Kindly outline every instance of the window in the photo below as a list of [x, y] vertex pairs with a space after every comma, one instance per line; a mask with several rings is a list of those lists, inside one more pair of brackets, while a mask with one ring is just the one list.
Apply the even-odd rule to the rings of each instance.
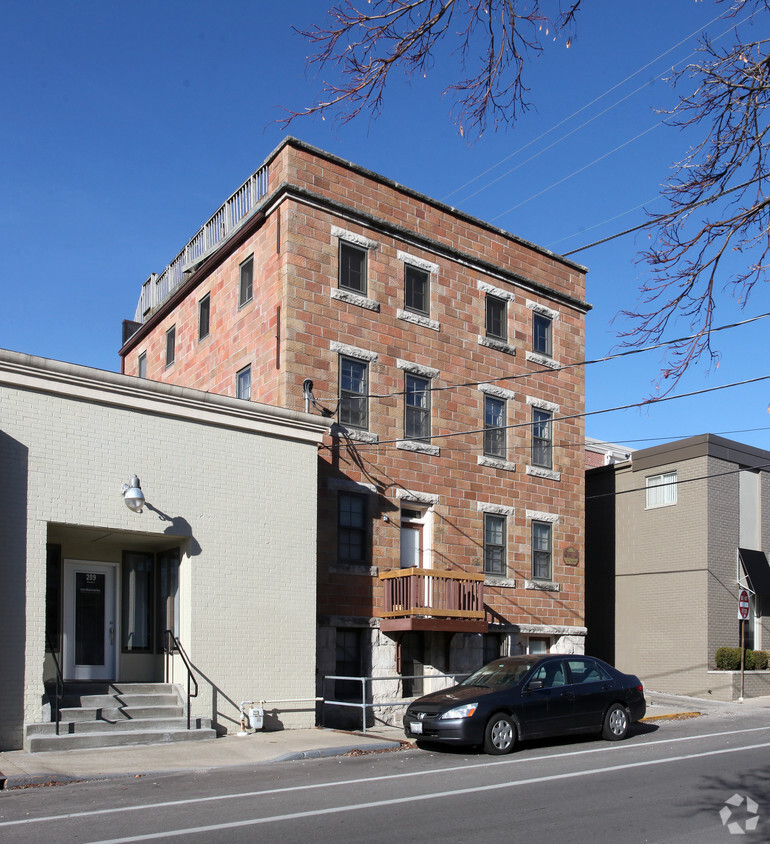
[[45, 648], [47, 652], [51, 650], [60, 651], [61, 622], [61, 546], [48, 544], [46, 548], [46, 596], [45, 600], [46, 618], [46, 637]]
[[527, 640], [527, 654], [545, 654], [550, 651], [551, 641], [550, 637], [543, 637], [529, 636]]
[[486, 395], [484, 399], [485, 416], [484, 421], [484, 455], [502, 459], [506, 459], [506, 407], [505, 400]]
[[198, 317], [199, 315], [198, 339], [201, 340], [209, 335], [210, 325], [210, 294], [206, 294], [199, 302]]
[[251, 369], [249, 365], [238, 372], [236, 376], [236, 396], [237, 398], [249, 401], [251, 398]]
[[339, 287], [362, 294], [366, 294], [366, 261], [367, 255], [366, 250], [355, 246], [345, 240], [340, 240], [339, 249]]
[[652, 508], [673, 505], [677, 503], [677, 472], [673, 471], [646, 478], [646, 508]]
[[552, 357], [552, 319], [545, 315], [535, 312], [533, 316], [533, 350], [548, 357]]
[[405, 437], [415, 439], [430, 438], [430, 401], [429, 380], [408, 373], [405, 377]]
[[592, 660], [576, 657], [572, 657], [566, 661], [570, 671], [572, 683], [577, 685], [582, 684], [606, 682], [611, 679], [609, 675], [603, 667]]
[[156, 593], [158, 597], [157, 618], [159, 651], [165, 646], [165, 631], [170, 629], [175, 636], [179, 636], [179, 578], [180, 548], [175, 548], [158, 553], [156, 563]]
[[138, 377], [143, 378], [147, 378], [147, 363], [146, 352], [144, 352], [139, 355], [137, 362], [137, 373]]
[[506, 516], [486, 513], [484, 517], [484, 573], [504, 575], [506, 571]]
[[533, 521], [532, 526], [532, 574], [534, 580], [552, 580], [552, 523]]
[[547, 689], [561, 687], [567, 685], [567, 676], [563, 662], [561, 661], [550, 661], [544, 664], [534, 673], [530, 679], [543, 682], [542, 688]]
[[124, 552], [122, 568], [122, 608], [121, 643], [123, 652], [162, 653], [166, 645], [165, 631], [170, 630], [178, 636], [179, 612], [179, 573], [180, 551], [178, 547], [154, 554], [142, 552]]
[[239, 288], [239, 308], [251, 301], [253, 297], [253, 255], [240, 265]]
[[153, 592], [153, 576], [154, 562], [152, 554], [140, 552], [124, 552], [122, 570], [122, 650], [130, 652], [153, 652], [153, 642], [152, 610], [154, 597]]
[[368, 364], [362, 361], [345, 357], [340, 357], [340, 393], [339, 420], [341, 424], [363, 429], [368, 428], [368, 402], [367, 398], [368, 386]]
[[351, 563], [364, 563], [366, 551], [366, 518], [367, 500], [364, 494], [340, 492], [338, 498], [338, 557], [339, 561]]
[[486, 294], [486, 332], [487, 336], [501, 340], [507, 340], [507, 326], [506, 301], [490, 294]]
[[175, 332], [176, 334], [175, 326], [172, 326], [166, 333], [166, 367], [170, 366], [174, 363], [175, 357]]
[[532, 439], [532, 465], [552, 469], [552, 422], [553, 414], [549, 411], [533, 408]]
[[405, 309], [428, 316], [430, 311], [429, 300], [430, 273], [424, 270], [406, 263], [405, 268]]
[[[336, 630], [336, 653], [335, 672], [336, 676], [353, 677], [362, 676], [362, 653], [361, 640], [363, 631], [356, 629], [346, 629], [342, 628]], [[361, 701], [363, 688], [362, 683], [349, 680], [336, 680], [335, 685], [335, 696], [337, 700], [354, 700]]]

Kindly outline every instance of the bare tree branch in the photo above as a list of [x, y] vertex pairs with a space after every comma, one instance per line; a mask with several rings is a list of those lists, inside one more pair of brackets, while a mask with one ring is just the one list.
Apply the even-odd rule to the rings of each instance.
[[[444, 90], [453, 96], [452, 116], [462, 135], [481, 135], [490, 119], [494, 126], [515, 121], [528, 106], [523, 76], [526, 58], [542, 51], [545, 38], [554, 39], [565, 30], [572, 30], [581, 0], [463, 0], [372, 0], [359, 10], [352, 0], [344, 0], [327, 12], [327, 24], [297, 31], [318, 50], [308, 58], [308, 68], [336, 71], [337, 81], [322, 80], [322, 94], [313, 104], [300, 111], [289, 111], [280, 124], [285, 127], [301, 116], [331, 113], [344, 124], [366, 110], [375, 117], [382, 109], [384, 92], [392, 71], [399, 68], [408, 76], [425, 75], [433, 69], [439, 45], [446, 37], [455, 47], [453, 54], [460, 63], [457, 74], [443, 70], [452, 80]], [[553, 18], [540, 9], [549, 6], [557, 11]]]
[[[730, 289], [744, 306], [757, 282], [764, 281], [770, 252], [770, 218], [768, 140], [768, 106], [770, 102], [770, 39], [743, 42], [736, 32], [733, 46], [719, 50], [706, 38], [702, 38], [699, 60], [675, 75], [674, 84], [688, 91], [670, 114], [670, 125], [702, 131], [702, 140], [690, 149], [661, 191], [668, 207], [649, 219], [654, 242], [641, 256], [651, 266], [651, 278], [641, 286], [638, 308], [621, 313], [632, 320], [633, 327], [622, 334], [626, 345], [644, 345], [661, 339], [671, 321], [685, 316], [696, 337], [671, 347], [661, 377], [669, 393], [691, 364], [705, 357], [714, 365], [720, 356], [712, 347], [710, 334], [719, 295]], [[769, 0], [741, 0], [733, 6], [733, 13], [750, 6], [763, 13], [770, 10]]]

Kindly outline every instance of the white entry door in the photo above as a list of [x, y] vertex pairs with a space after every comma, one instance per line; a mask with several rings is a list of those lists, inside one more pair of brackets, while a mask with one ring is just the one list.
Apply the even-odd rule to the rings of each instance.
[[64, 565], [63, 638], [63, 671], [65, 680], [115, 680], [117, 631], [116, 600], [116, 565], [109, 564], [66, 560]]

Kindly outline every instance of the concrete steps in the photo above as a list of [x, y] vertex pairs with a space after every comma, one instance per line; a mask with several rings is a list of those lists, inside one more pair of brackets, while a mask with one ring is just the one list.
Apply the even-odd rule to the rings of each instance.
[[217, 737], [209, 719], [193, 719], [188, 731], [183, 700], [178, 688], [171, 684], [152, 683], [142, 684], [66, 684], [59, 712], [59, 733], [54, 722], [25, 725], [25, 747], [30, 752], [42, 752], [55, 750], [129, 746], [212, 739]]

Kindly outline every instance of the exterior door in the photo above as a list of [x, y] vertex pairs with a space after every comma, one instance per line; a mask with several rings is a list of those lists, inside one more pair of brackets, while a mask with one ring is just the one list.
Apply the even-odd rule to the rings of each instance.
[[116, 645], [117, 641], [115, 588], [117, 566], [105, 563], [96, 563], [85, 561], [64, 561], [63, 637], [63, 671], [65, 680], [116, 680]]

